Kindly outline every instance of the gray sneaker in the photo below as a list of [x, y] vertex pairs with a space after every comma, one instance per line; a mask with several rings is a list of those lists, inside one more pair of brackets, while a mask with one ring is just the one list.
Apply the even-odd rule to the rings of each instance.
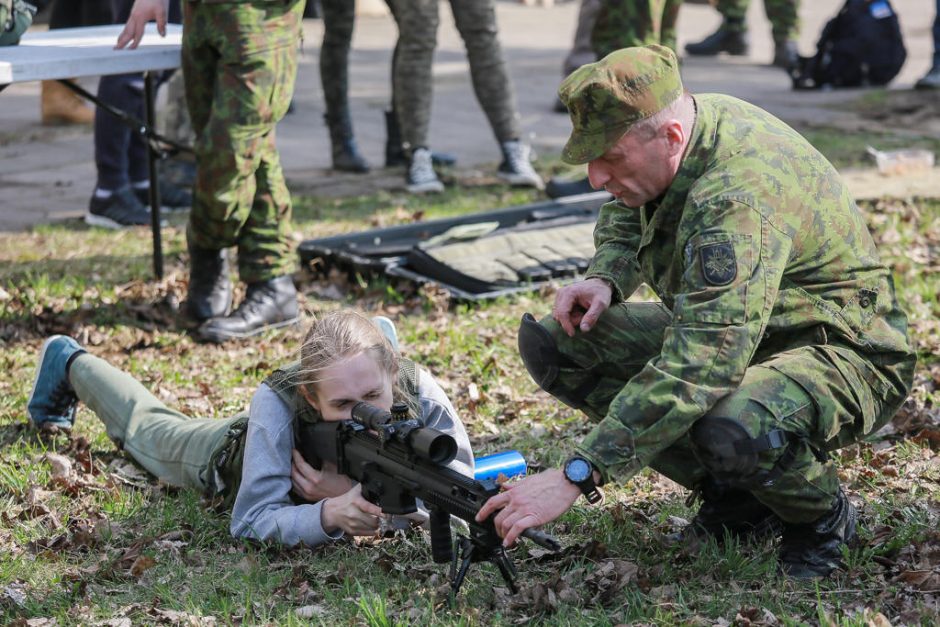
[[533, 187], [540, 190], [544, 189], [545, 185], [543, 180], [534, 169], [531, 163], [531, 150], [529, 146], [517, 140], [513, 140], [501, 143], [504, 159], [497, 171], [497, 176], [512, 185], [519, 186]]
[[433, 168], [431, 151], [426, 148], [417, 148], [412, 152], [411, 160], [406, 177], [406, 190], [412, 193], [443, 192], [444, 186], [438, 178]]
[[85, 217], [85, 222], [90, 225], [113, 229], [120, 229], [132, 226], [146, 226], [151, 224], [151, 217], [149, 209], [140, 202], [131, 189], [128, 186], [115, 191], [107, 198], [100, 198], [93, 195], [89, 204], [89, 210]]
[[928, 72], [926, 75], [916, 82], [915, 88], [920, 89], [940, 89], [940, 64], [935, 64]]

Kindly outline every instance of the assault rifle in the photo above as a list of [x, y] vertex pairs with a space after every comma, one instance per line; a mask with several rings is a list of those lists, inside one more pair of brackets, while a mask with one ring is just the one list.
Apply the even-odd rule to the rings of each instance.
[[[505, 550], [491, 517], [480, 524], [473, 519], [487, 499], [500, 491], [495, 480], [477, 481], [445, 466], [456, 457], [457, 444], [453, 437], [409, 418], [407, 405], [396, 403], [389, 412], [360, 401], [352, 408], [352, 420], [334, 422], [300, 423], [299, 448], [304, 458], [316, 468], [320, 468], [323, 461], [335, 462], [338, 472], [360, 482], [363, 497], [389, 514], [403, 515], [415, 512], [419, 498], [429, 513], [432, 559], [437, 563], [451, 562], [451, 588], [453, 595], [457, 594], [472, 563], [486, 560], [496, 565], [511, 591], [517, 592], [515, 567]], [[560, 545], [553, 537], [535, 529], [528, 529], [522, 535], [552, 552], [560, 550]], [[452, 515], [466, 521], [469, 527], [469, 537], [460, 536], [454, 547], [449, 520]]]

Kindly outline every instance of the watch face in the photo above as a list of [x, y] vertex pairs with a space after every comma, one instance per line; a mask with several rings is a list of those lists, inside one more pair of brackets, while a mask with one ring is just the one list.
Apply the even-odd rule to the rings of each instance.
[[565, 472], [566, 477], [573, 483], [579, 483], [589, 478], [593, 470], [591, 464], [584, 459], [580, 458], [573, 458], [566, 463]]

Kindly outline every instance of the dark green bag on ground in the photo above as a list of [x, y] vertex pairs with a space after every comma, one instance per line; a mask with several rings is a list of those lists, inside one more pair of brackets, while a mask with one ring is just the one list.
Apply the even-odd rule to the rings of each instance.
[[22, 0], [0, 0], [0, 46], [6, 46], [18, 44], [22, 35], [29, 27], [37, 10], [34, 6]]

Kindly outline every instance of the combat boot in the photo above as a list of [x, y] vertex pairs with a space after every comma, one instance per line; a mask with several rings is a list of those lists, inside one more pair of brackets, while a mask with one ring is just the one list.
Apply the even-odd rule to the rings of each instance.
[[353, 135], [353, 131], [348, 109], [337, 115], [323, 114], [329, 130], [332, 149], [332, 166], [334, 170], [358, 173], [369, 173], [369, 165], [359, 151]]
[[253, 336], [267, 329], [278, 328], [296, 323], [298, 318], [297, 292], [290, 275], [283, 275], [272, 279], [248, 284], [245, 299], [231, 315], [208, 320], [198, 330], [198, 337], [207, 342], [222, 343], [228, 340]]
[[722, 52], [737, 56], [746, 56], [749, 52], [749, 36], [742, 22], [727, 20], [716, 31], [701, 41], [687, 44], [684, 51], [693, 56], [714, 56]]
[[697, 491], [701, 496], [702, 503], [697, 513], [690, 524], [677, 533], [667, 537], [672, 542], [682, 542], [697, 539], [703, 540], [712, 537], [722, 541], [726, 533], [741, 540], [757, 539], [775, 536], [781, 532], [783, 523], [775, 513], [745, 490], [733, 488], [709, 478], [701, 483]]
[[856, 536], [857, 516], [856, 509], [840, 489], [836, 502], [831, 510], [814, 522], [803, 524], [785, 524], [780, 549], [780, 568], [783, 573], [792, 578], [807, 579], [826, 577], [834, 570], [842, 566], [842, 546], [852, 541]]
[[229, 314], [232, 302], [232, 286], [229, 274], [229, 266], [227, 256], [224, 250], [208, 250], [190, 246], [190, 277], [186, 308], [192, 318], [200, 322]]
[[772, 65], [781, 68], [785, 70], [790, 71], [797, 67], [799, 63], [799, 55], [797, 42], [793, 40], [775, 42], [775, 53]]
[[66, 86], [54, 80], [49, 80], [41, 82], [41, 116], [42, 124], [46, 126], [93, 124], [95, 117], [95, 112], [93, 108], [86, 104], [84, 100]]

